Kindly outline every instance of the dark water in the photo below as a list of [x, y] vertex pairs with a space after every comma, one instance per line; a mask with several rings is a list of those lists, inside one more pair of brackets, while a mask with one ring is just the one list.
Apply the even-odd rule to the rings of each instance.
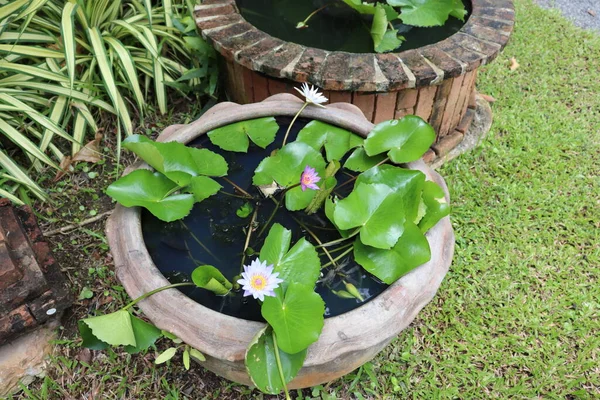
[[[250, 221], [250, 217], [242, 219], [236, 215], [236, 210], [247, 201], [219, 193], [202, 202], [195, 205], [191, 213], [182, 221], [167, 223], [160, 221], [143, 209], [142, 216], [142, 229], [146, 245], [152, 258], [159, 269], [172, 283], [190, 281], [190, 274], [197, 266], [207, 264], [215, 266], [233, 283], [233, 277], [241, 273], [242, 251], [246, 236], [245, 230]], [[207, 148], [223, 155], [229, 164], [229, 179], [257, 198], [261, 198], [251, 184], [254, 171], [259, 162], [280, 146], [290, 118], [277, 118], [280, 128], [276, 141], [264, 150], [252, 145], [247, 154], [223, 152], [205, 137], [192, 142], [193, 146]], [[200, 304], [225, 314], [249, 320], [262, 321], [259, 303], [251, 297], [242, 298], [242, 291], [222, 297], [203, 289], [183, 287], [181, 291]], [[315, 233], [323, 243], [340, 238], [339, 234], [322, 211], [307, 217], [303, 212], [289, 212], [283, 207], [273, 220], [293, 232], [292, 247], [302, 236], [316, 246], [314, 239], [291, 217], [299, 219]], [[330, 289], [343, 290], [342, 278], [329, 268], [322, 270], [323, 275], [317, 286], [317, 291], [326, 303], [326, 317], [338, 315], [364, 304], [354, 299], [342, 299], [333, 294]], [[345, 279], [356, 286], [366, 301], [382, 292], [388, 286], [358, 267], [351, 254], [339, 261], [339, 272], [345, 275]], [[255, 204], [259, 226], [252, 236], [249, 247], [259, 252], [270, 227], [260, 236], [258, 235], [275, 207], [272, 201], [265, 199]], [[289, 141], [295, 140], [298, 131], [310, 121], [298, 119], [291, 130]], [[339, 185], [353, 176], [347, 171], [339, 171], [336, 177]], [[235, 188], [221, 179], [217, 179], [227, 192], [233, 193]], [[350, 184], [340, 189], [339, 194], [346, 195], [354, 185]], [[246, 266], [258, 255], [246, 257]], [[323, 254], [320, 263], [325, 264], [330, 260]], [[335, 258], [342, 250], [331, 255]]]
[[[373, 44], [370, 33], [371, 21], [368, 17], [362, 16], [343, 3], [337, 0], [237, 0], [237, 4], [243, 17], [251, 24], [277, 38], [302, 45], [333, 51], [344, 51], [354, 53], [374, 53]], [[438, 27], [421, 28], [406, 26], [397, 21], [393, 22], [394, 26], [405, 39], [399, 50], [408, 50], [439, 42], [459, 31], [466, 22], [450, 17], [444, 26]], [[311, 18], [308, 23], [309, 27], [305, 29], [296, 29], [297, 24], [322, 5], [331, 3], [333, 4]], [[471, 4], [469, 0], [463, 0], [468, 12], [467, 17], [471, 12]]]

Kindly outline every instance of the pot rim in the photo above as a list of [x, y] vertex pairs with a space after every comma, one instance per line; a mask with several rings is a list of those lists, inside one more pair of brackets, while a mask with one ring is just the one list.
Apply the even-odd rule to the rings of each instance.
[[[380, 345], [382, 333], [392, 337], [410, 323], [416, 314], [435, 294], [451, 262], [454, 246], [454, 236], [448, 216], [426, 233], [431, 249], [431, 260], [402, 277], [369, 302], [346, 313], [326, 319], [321, 337], [310, 347], [304, 366], [318, 365], [334, 360], [343, 354]], [[219, 313], [195, 302], [177, 290], [166, 290], [149, 297], [137, 304], [155, 325], [176, 335], [188, 344], [213, 357], [233, 362], [243, 360], [247, 346], [258, 331], [264, 327], [264, 323], [245, 320]], [[106, 233], [115, 264], [117, 276], [131, 297], [135, 298], [149, 291], [170, 284], [153, 263], [143, 240], [139, 207], [126, 208], [118, 204], [107, 223]], [[234, 103], [220, 103], [192, 124], [181, 126], [176, 129], [166, 129], [157, 139], [162, 142], [177, 141], [185, 143], [219, 126], [264, 116], [294, 116], [304, 103], [291, 94], [279, 94], [259, 103], [240, 106]], [[324, 108], [308, 106], [301, 116], [337, 125], [365, 137], [374, 125], [365, 119], [355, 106], [348, 104], [335, 104]], [[429, 180], [433, 180], [442, 186], [448, 200], [448, 190], [442, 178], [420, 160], [406, 166], [423, 171]], [[416, 309], [410, 309], [411, 315], [405, 316], [406, 308], [399, 308], [404, 302], [421, 305]], [[125, 170], [126, 174], [138, 168], [150, 168], [146, 163], [138, 162]], [[405, 326], [390, 325], [389, 321], [397, 321]], [[371, 325], [364, 323], [376, 319]]]
[[241, 15], [234, 0], [204, 0], [195, 10], [196, 24], [202, 35], [222, 56], [251, 70], [263, 73], [274, 78], [284, 78], [299, 82], [308, 82], [325, 90], [369, 92], [373, 91], [382, 92], [439, 84], [445, 79], [463, 75], [493, 60], [506, 45], [514, 26], [514, 0], [471, 0], [472, 11], [463, 27], [456, 33], [439, 42], [416, 49], [392, 53], [351, 53], [339, 51], [327, 51], [280, 40], [248, 23]]

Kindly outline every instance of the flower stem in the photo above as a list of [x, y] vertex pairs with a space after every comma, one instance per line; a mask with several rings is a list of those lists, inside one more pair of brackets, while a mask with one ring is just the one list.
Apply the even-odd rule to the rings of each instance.
[[311, 231], [302, 221], [292, 216], [293, 219], [304, 229], [315, 239], [319, 245], [321, 245], [322, 249], [333, 264], [337, 266], [336, 262], [332, 257], [328, 250], [324, 247], [322, 247], [322, 242], [318, 237], [318, 236]]
[[276, 335], [274, 331], [272, 333], [273, 342], [275, 353], [276, 361], [280, 377], [284, 390], [286, 396], [286, 400], [291, 400], [291, 398], [288, 391], [285, 379], [283, 372], [283, 369], [279, 353], [279, 349], [277, 343]]
[[243, 250], [242, 255], [240, 274], [242, 273], [244, 264], [246, 257], [246, 251], [249, 245], [250, 240], [252, 232], [252, 228], [254, 223], [255, 222], [258, 210], [257, 206], [254, 211], [250, 222], [248, 226], [248, 230]]
[[260, 238], [269, 225], [272, 221], [276, 214], [280, 206], [280, 201], [279, 203], [276, 199], [272, 198], [272, 199], [275, 203], [275, 207], [272, 212], [268, 219], [259, 232], [257, 237]]
[[196, 285], [192, 282], [186, 282], [182, 283], [178, 283], [165, 286], [155, 289], [140, 296], [132, 301], [128, 304], [122, 308], [122, 310], [126, 310], [130, 308], [140, 301], [158, 292], [177, 287], [186, 286], [194, 286]]
[[217, 261], [221, 261], [215, 254], [211, 252], [209, 248], [201, 242], [199, 238], [195, 235], [183, 221], [184, 220], [179, 221], [182, 225], [190, 234], [193, 239], [210, 255]]
[[241, 193], [245, 195], [247, 198], [252, 199], [253, 199], [253, 196], [251, 195], [239, 186], [232, 181], [226, 177], [220, 177], [224, 180], [231, 185], [237, 190]]
[[352, 246], [345, 251], [334, 259], [327, 263], [322, 266], [321, 269], [324, 269], [331, 265], [335, 265], [335, 263], [347, 255], [354, 250], [354, 247]]
[[307, 106], [308, 106], [309, 102], [305, 102], [298, 112], [294, 117], [289, 126], [285, 134], [282, 145], [281, 147], [285, 146], [287, 139], [293, 125], [298, 117]]
[[310, 14], [307, 17], [307, 18], [300, 23], [297, 25], [302, 28], [307, 26], [308, 21], [319, 12], [321, 11], [330, 5], [331, 4], [325, 4], [325, 5], [314, 11]]
[[357, 234], [359, 233], [360, 229], [361, 228], [358, 228], [347, 237], [334, 240], [326, 243], [320, 244], [318, 246], [314, 246], [317, 248], [326, 247], [351, 239]]

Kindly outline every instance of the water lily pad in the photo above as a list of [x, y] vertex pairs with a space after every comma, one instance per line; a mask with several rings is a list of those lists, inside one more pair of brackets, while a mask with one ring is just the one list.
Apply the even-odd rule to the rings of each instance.
[[130, 314], [131, 323], [135, 338], [136, 344], [135, 346], [126, 346], [125, 351], [131, 354], [135, 354], [147, 349], [155, 343], [157, 339], [162, 336], [161, 330], [151, 324], [131, 315]]
[[126, 345], [136, 346], [135, 334], [134, 333], [131, 321], [131, 316], [127, 310], [120, 310], [118, 311], [104, 315], [92, 317], [81, 320], [81, 322], [87, 325], [95, 337], [99, 340], [114, 346]]
[[319, 295], [314, 292], [313, 286], [306, 285], [298, 282], [292, 282], [288, 286], [283, 297], [281, 289], [276, 289], [281, 293], [274, 297], [266, 297], [261, 309], [262, 315], [268, 323], [272, 326], [277, 338], [280, 349], [290, 354], [294, 354], [306, 349], [311, 344], [317, 341], [324, 324], [324, 318], [325, 304]]
[[456, 3], [454, 0], [387, 0], [388, 4], [400, 7], [401, 11], [400, 17], [404, 24], [422, 27], [440, 26], [444, 24], [451, 13], [455, 13]]
[[293, 354], [288, 354], [280, 349], [276, 350], [273, 341], [273, 333], [271, 328], [268, 326], [260, 330], [248, 347], [245, 358], [246, 369], [256, 387], [263, 392], [269, 394], [278, 394], [284, 389], [284, 384], [281, 380], [280, 373], [278, 369], [275, 352], [278, 351], [281, 363], [283, 376], [286, 384], [292, 380], [297, 374], [303, 365], [306, 355], [306, 350]]
[[354, 251], [355, 261], [362, 266], [366, 270], [387, 284], [391, 284], [399, 278], [412, 270], [430, 260], [431, 255], [428, 241], [418, 227], [413, 222], [407, 222], [404, 227], [402, 235], [394, 247], [388, 250], [380, 249], [363, 244], [360, 240], [355, 240]]
[[249, 143], [249, 139], [261, 148], [265, 148], [274, 141], [276, 134], [279, 129], [279, 126], [274, 117], [268, 117], [243, 121], [227, 125], [208, 132], [208, 136], [212, 143], [227, 151], [244, 152], [248, 152]]
[[386, 156], [382, 154], [376, 155], [370, 158], [366, 153], [363, 147], [357, 147], [348, 158], [344, 164], [344, 168], [357, 172], [363, 172], [376, 165], [382, 161], [385, 160]]
[[426, 181], [424, 185], [422, 197], [426, 209], [425, 214], [418, 225], [422, 232], [425, 232], [435, 225], [441, 219], [450, 214], [450, 207], [446, 200], [444, 190], [434, 182]]
[[193, 282], [197, 287], [212, 291], [213, 292], [218, 295], [225, 295], [231, 290], [232, 286], [228, 279], [224, 277], [222, 273], [216, 268], [210, 265], [202, 265], [193, 270], [191, 277]]
[[219, 183], [212, 179], [208, 177], [204, 176], [196, 176], [190, 179], [190, 183], [186, 190], [193, 195], [196, 202], [200, 202], [213, 195], [217, 193], [222, 187]]
[[111, 184], [107, 189], [106, 193], [123, 205], [127, 207], [140, 206], [146, 208], [155, 216], [163, 221], [170, 222], [180, 219], [188, 215], [192, 208], [194, 203], [194, 196], [191, 194], [180, 194], [167, 196], [172, 190], [178, 187], [175, 183], [160, 173], [154, 173], [148, 170], [142, 169], [134, 171]]
[[348, 151], [355, 147], [362, 145], [364, 139], [346, 130], [323, 122], [314, 120], [305, 126], [298, 134], [296, 141], [308, 144], [319, 152], [325, 146], [327, 161], [337, 160], [341, 160]]

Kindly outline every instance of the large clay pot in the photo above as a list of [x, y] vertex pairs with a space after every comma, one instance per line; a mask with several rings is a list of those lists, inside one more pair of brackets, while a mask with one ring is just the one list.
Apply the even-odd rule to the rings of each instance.
[[[304, 366], [288, 387], [301, 388], [317, 385], [343, 376], [368, 361], [410, 324], [417, 314], [433, 297], [450, 266], [454, 248], [454, 235], [448, 216], [427, 232], [432, 256], [430, 261], [401, 278], [373, 300], [347, 313], [326, 319], [319, 341], [310, 346]], [[139, 303], [140, 307], [155, 325], [174, 334], [206, 355], [207, 360], [202, 364], [208, 369], [228, 379], [245, 384], [251, 385], [244, 363], [246, 348], [257, 332], [264, 327], [263, 323], [244, 320], [218, 313], [195, 302], [173, 288], [154, 295]], [[118, 205], [108, 222], [106, 231], [118, 278], [132, 298], [169, 283], [154, 264], [144, 244], [139, 208], [128, 208]], [[178, 125], [167, 128], [159, 137], [159, 141], [176, 141], [187, 143], [213, 129], [239, 121], [268, 116], [294, 116], [303, 103], [292, 95], [279, 94], [257, 104], [241, 105], [230, 103], [221, 103], [214, 107], [198, 120], [188, 125]], [[305, 109], [302, 116], [342, 127], [364, 137], [370, 132], [373, 126], [354, 105], [339, 103], [323, 108], [311, 106]], [[427, 177], [441, 185], [447, 193], [447, 188], [442, 178], [421, 161], [408, 164], [409, 168], [421, 170]], [[139, 162], [131, 168], [148, 167]]]
[[376, 123], [410, 114], [418, 115], [433, 126], [437, 134], [436, 142], [424, 158], [429, 163], [442, 158], [462, 142], [474, 118], [477, 105], [475, 86], [479, 67], [494, 60], [507, 43], [514, 26], [514, 0], [470, 0], [472, 11], [463, 27], [445, 40], [415, 49], [385, 54], [361, 54], [338, 51], [328, 51], [281, 40], [255, 27], [244, 19], [237, 8], [235, 0], [205, 0], [195, 8], [196, 23], [202, 35], [221, 54], [225, 87], [230, 99], [241, 104], [261, 101], [269, 96], [280, 93], [295, 93], [293, 87], [304, 81], [321, 88], [332, 103], [347, 102], [356, 105], [372, 123]]

